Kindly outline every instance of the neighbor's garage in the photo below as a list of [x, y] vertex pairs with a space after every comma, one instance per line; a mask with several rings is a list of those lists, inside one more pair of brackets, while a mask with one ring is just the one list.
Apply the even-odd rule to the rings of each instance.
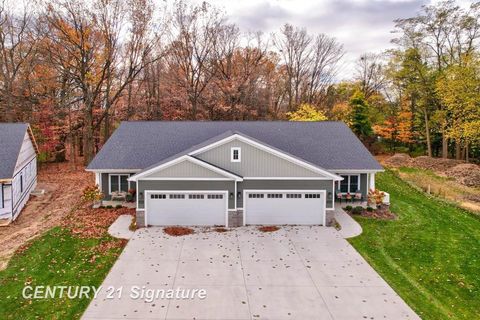
[[178, 192], [180, 191], [157, 191], [146, 191], [146, 203], [145, 212], [147, 225], [157, 226], [172, 225], [199, 226], [226, 225], [227, 211], [227, 191], [212, 192], [198, 191]]
[[262, 225], [324, 225], [325, 221], [325, 215], [326, 199], [324, 190], [310, 191], [300, 190], [296, 191], [250, 190], [245, 190], [244, 209], [245, 224], [250, 225], [254, 225], [258, 224]]

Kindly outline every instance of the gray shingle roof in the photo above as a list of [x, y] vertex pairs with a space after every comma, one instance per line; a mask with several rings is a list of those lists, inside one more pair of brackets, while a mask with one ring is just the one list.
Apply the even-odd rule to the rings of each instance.
[[167, 159], [204, 145], [206, 141], [216, 141], [218, 137], [231, 135], [235, 132], [243, 134], [318, 166], [328, 170], [337, 169], [382, 170], [381, 166], [347, 126], [342, 122], [297, 122], [275, 121], [242, 121], [236, 122], [222, 121], [208, 122], [194, 121], [140, 121], [136, 122], [122, 122], [118, 128], [89, 165], [87, 169], [144, 169]]
[[21, 123], [0, 123], [0, 179], [11, 179], [13, 176], [17, 159], [29, 124]]

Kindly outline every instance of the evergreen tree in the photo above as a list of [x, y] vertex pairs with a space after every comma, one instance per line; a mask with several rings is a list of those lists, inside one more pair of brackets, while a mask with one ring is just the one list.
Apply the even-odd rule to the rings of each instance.
[[373, 131], [371, 123], [368, 115], [369, 109], [368, 103], [362, 93], [356, 92], [352, 97], [350, 101], [350, 105], [352, 109], [351, 114], [351, 128], [354, 133], [363, 141], [365, 141], [373, 135]]

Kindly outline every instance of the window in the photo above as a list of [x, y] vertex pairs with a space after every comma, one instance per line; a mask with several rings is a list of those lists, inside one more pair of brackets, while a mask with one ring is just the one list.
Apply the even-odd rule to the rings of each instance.
[[23, 175], [20, 175], [20, 192], [23, 193]]
[[235, 147], [233, 148], [231, 148], [231, 162], [241, 162], [241, 148]]
[[118, 174], [120, 175], [115, 174], [111, 174], [110, 176], [109, 174], [109, 193], [121, 191], [126, 192], [128, 192], [128, 179], [129, 175], [127, 174]]
[[317, 199], [321, 197], [321, 195], [319, 194], [305, 194], [305, 198], [310, 199]]
[[189, 194], [188, 198], [191, 199], [204, 199], [204, 195], [202, 194]]
[[264, 194], [257, 194], [251, 193], [247, 196], [250, 198], [264, 198]]
[[166, 199], [166, 195], [164, 194], [151, 194], [151, 199]]
[[350, 192], [352, 193], [357, 192], [358, 189], [359, 191], [359, 176], [357, 175], [353, 175], [351, 176], [350, 177]]
[[267, 194], [267, 198], [283, 198], [283, 195], [281, 194]]
[[360, 175], [341, 175], [341, 176], [344, 180], [340, 181], [340, 192], [345, 193], [354, 193], [358, 190], [360, 189]]
[[302, 194], [286, 194], [286, 198], [302, 198]]
[[171, 199], [185, 199], [185, 195], [183, 194], [170, 194], [169, 197]]
[[3, 184], [0, 183], [0, 208], [4, 208], [4, 188]]
[[207, 199], [223, 199], [223, 195], [219, 194], [209, 194], [208, 196], [207, 194]]

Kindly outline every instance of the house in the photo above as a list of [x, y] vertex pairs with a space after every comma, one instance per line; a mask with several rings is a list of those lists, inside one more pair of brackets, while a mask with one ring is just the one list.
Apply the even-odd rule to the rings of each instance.
[[267, 224], [326, 225], [334, 208], [336, 192], [359, 192], [366, 198], [369, 188], [375, 188], [375, 173], [384, 170], [347, 126], [341, 122], [281, 122], [269, 121], [241, 122], [123, 122], [88, 166], [87, 170], [95, 173], [96, 182], [104, 193], [104, 200], [109, 200], [112, 194], [136, 189], [137, 225], [232, 225], [239, 220], [242, 225]]
[[37, 181], [37, 161], [38, 147], [36, 143], [31, 129], [29, 125], [25, 123], [0, 123], [0, 219], [3, 225], [16, 219], [25, 205], [29, 198], [31, 191], [35, 189]]

